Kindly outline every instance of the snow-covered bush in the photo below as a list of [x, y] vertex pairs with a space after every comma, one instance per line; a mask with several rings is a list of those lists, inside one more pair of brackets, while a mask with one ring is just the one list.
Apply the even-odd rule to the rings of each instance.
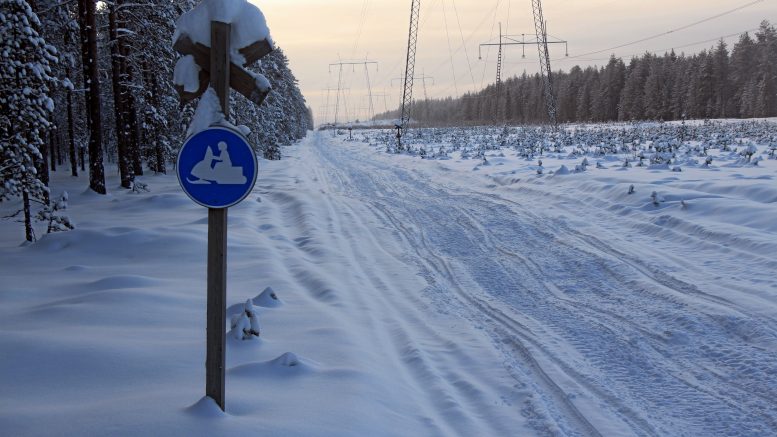
[[66, 231], [74, 229], [74, 225], [68, 216], [63, 212], [67, 209], [68, 193], [65, 191], [57, 200], [45, 205], [43, 209], [37, 213], [36, 220], [47, 223], [47, 233], [60, 232]]
[[654, 206], [659, 206], [660, 204], [660, 200], [656, 191], [653, 191], [651, 195], [651, 199]]
[[254, 308], [251, 300], [250, 299], [246, 301], [243, 311], [233, 316], [231, 322], [231, 332], [234, 337], [239, 340], [248, 340], [260, 336], [260, 327], [258, 314]]

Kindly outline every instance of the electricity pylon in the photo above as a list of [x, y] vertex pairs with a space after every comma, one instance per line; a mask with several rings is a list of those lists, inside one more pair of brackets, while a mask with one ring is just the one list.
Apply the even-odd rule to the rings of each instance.
[[339, 66], [338, 79], [337, 96], [336, 100], [334, 120], [333, 126], [334, 136], [337, 132], [337, 123], [338, 121], [340, 96], [342, 89], [342, 78], [343, 66], [352, 65], [355, 73], [355, 65], [364, 65], [367, 76], [368, 93], [371, 95], [371, 87], [368, 72], [368, 65], [373, 64], [377, 66], [379, 62], [373, 61], [365, 60], [363, 61], [341, 61], [329, 64], [330, 72], [332, 66]]
[[542, 79], [543, 81], [547, 110], [550, 123], [555, 130], [558, 126], [557, 119], [557, 108], [556, 99], [553, 88], [552, 71], [550, 61], [548, 46], [547, 24], [544, 19], [541, 0], [532, 0], [532, 5], [535, 27], [535, 32], [538, 44], [537, 45]]
[[337, 91], [337, 89], [335, 88], [331, 88], [327, 87], [322, 91], [326, 91], [326, 103], [323, 107], [324, 113], [323, 124], [327, 123], [329, 119], [329, 114], [328, 112], [332, 105], [330, 105], [330, 95], [331, 91]]
[[[526, 34], [516, 35], [502, 35], [502, 28], [500, 22], [499, 29], [499, 40], [495, 43], [484, 43], [479, 45], [479, 59], [482, 59], [482, 47], [487, 46], [498, 46], [498, 52], [495, 87], [496, 89], [495, 103], [497, 108], [495, 112], [495, 124], [502, 120], [501, 113], [502, 84], [503, 48], [506, 46], [522, 46], [522, 57], [525, 58], [525, 46], [530, 45], [535, 45], [539, 47], [545, 47], [539, 51], [547, 53], [547, 45], [552, 44], [564, 44], [567, 57], [568, 55], [568, 42], [564, 40], [556, 39], [549, 41], [546, 34], [544, 40], [528, 38], [526, 38]], [[555, 111], [555, 98], [552, 102], [553, 114], [551, 117], [551, 103], [547, 104], [548, 108], [548, 113], [554, 126], [556, 125]], [[546, 77], [550, 79], [550, 73], [546, 74], [541, 67], [543, 78], [543, 85], [547, 102], [547, 92]], [[550, 72], [549, 59], [545, 63], [548, 72]], [[552, 85], [551, 87], [551, 96], [552, 94]], [[541, 66], [543, 61], [541, 58]]]
[[420, 10], [420, 0], [411, 0], [411, 7], [409, 31], [407, 50], [406, 67], [404, 77], [403, 93], [400, 119], [397, 125], [397, 151], [402, 151], [401, 137], [404, 131], [409, 125], [411, 113], [415, 63], [419, 24]]

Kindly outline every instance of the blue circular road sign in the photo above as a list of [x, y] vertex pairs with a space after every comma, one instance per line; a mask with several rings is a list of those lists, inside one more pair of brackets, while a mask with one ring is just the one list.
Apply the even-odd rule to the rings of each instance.
[[177, 173], [180, 184], [186, 194], [197, 203], [208, 208], [228, 208], [242, 201], [253, 189], [258, 173], [258, 164], [255, 152], [241, 134], [230, 129], [219, 127], [213, 127], [192, 136], [183, 145], [178, 155], [177, 164]]

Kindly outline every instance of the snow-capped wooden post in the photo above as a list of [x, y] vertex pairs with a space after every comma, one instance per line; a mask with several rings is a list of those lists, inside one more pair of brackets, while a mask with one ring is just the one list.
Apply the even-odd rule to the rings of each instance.
[[[270, 92], [270, 85], [265, 77], [244, 69], [273, 51], [274, 47], [262, 13], [257, 7], [242, 0], [206, 0], [178, 19], [173, 48], [183, 56], [177, 63], [174, 81], [182, 101], [187, 102], [201, 97], [189, 134], [189, 138], [179, 153], [177, 171], [182, 188], [196, 202], [208, 208], [206, 395], [215, 401], [221, 410], [225, 411], [226, 288], [228, 208], [243, 200], [254, 186], [258, 169], [255, 153], [241, 132], [229, 123], [229, 92], [233, 88], [259, 106]], [[223, 153], [227, 153], [228, 168], [213, 166], [213, 162], [222, 162]], [[210, 48], [203, 43], [208, 43], [207, 34], [203, 32], [207, 25], [210, 31]], [[214, 109], [213, 92], [217, 98], [221, 113]]]
[[[225, 409], [225, 371], [226, 317], [227, 230], [228, 208], [209, 208], [208, 220], [207, 293], [206, 395], [214, 400], [224, 412]], [[225, 117], [229, 120], [229, 94], [230, 36], [231, 24], [211, 21], [210, 85], [216, 93]]]

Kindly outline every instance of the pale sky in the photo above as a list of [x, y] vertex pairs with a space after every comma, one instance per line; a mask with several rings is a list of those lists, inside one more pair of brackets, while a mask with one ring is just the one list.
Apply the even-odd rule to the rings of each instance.
[[[288, 55], [293, 70], [318, 123], [333, 120], [336, 91], [331, 91], [327, 109], [327, 88], [337, 88], [339, 67], [329, 67], [329, 63], [355, 59], [377, 61], [379, 65], [368, 66], [375, 113], [398, 107], [402, 86], [397, 79], [403, 74], [409, 21], [410, 0], [251, 0], [263, 10], [275, 41]], [[617, 46], [687, 26], [749, 4], [755, 0], [589, 0], [544, 0], [543, 6], [549, 34], [568, 41], [570, 58], [565, 58], [563, 46], [551, 46], [552, 68], [567, 70], [575, 65], [604, 64], [611, 53], [626, 58], [649, 51], [661, 53], [675, 47], [677, 52], [694, 53], [713, 45], [718, 38], [756, 28], [763, 18], [777, 24], [777, 0], [763, 0], [726, 15], [634, 45], [587, 56], [580, 55]], [[500, 21], [506, 34], [533, 34], [531, 0], [421, 0], [421, 18], [415, 76], [427, 75], [427, 93], [430, 98], [455, 96], [480, 88], [495, 81], [496, 49], [483, 49], [483, 60], [478, 59], [478, 44], [496, 40]], [[342, 92], [337, 120], [367, 118], [369, 104], [365, 66], [343, 68]], [[521, 58], [521, 46], [505, 48], [504, 77], [538, 71], [538, 57], [535, 47], [526, 46], [526, 59]], [[425, 92], [419, 81], [414, 89], [414, 97], [422, 99]], [[724, 39], [731, 45], [738, 39], [732, 36]]]

